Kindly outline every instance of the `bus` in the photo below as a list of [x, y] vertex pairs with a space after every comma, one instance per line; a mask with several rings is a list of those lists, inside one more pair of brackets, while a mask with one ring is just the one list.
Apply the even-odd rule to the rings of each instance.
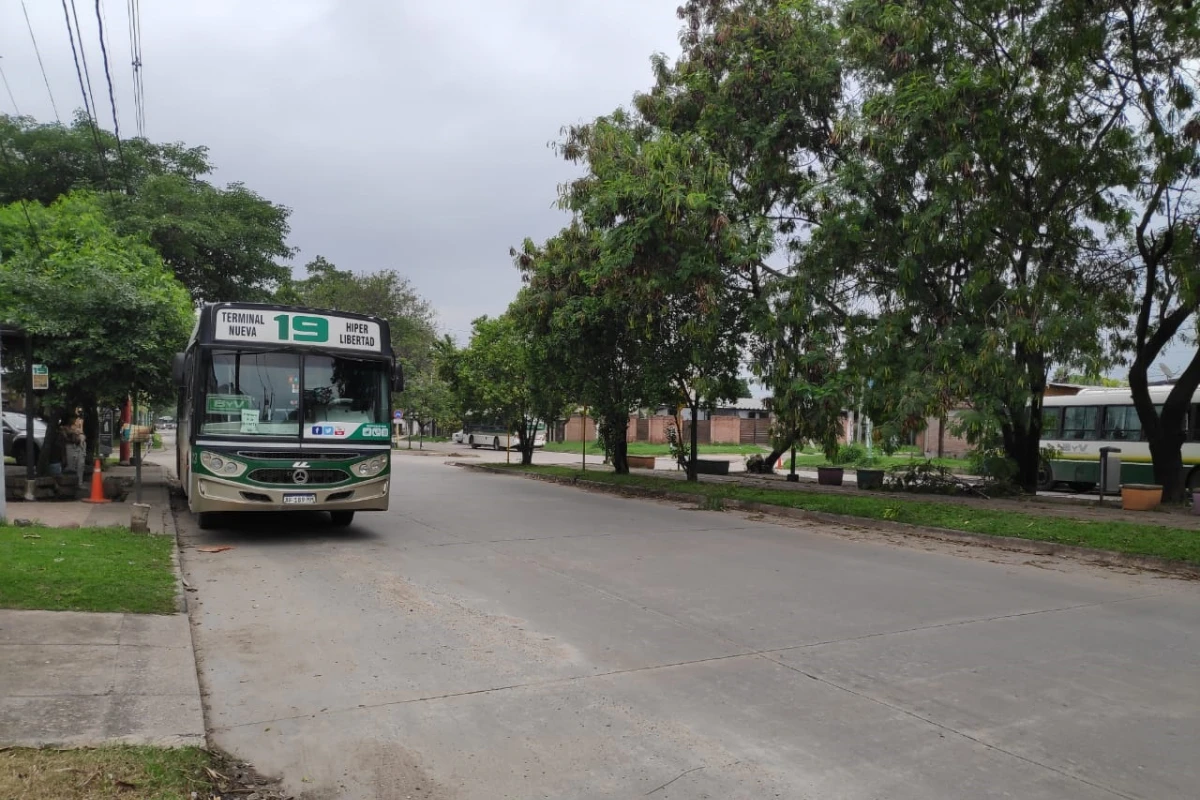
[[[484, 418], [474, 418], [468, 415], [461, 433], [462, 443], [467, 444], [476, 449], [487, 447], [497, 450], [517, 448], [519, 444], [517, 430], [510, 430], [506, 424], [498, 419]], [[538, 420], [534, 437], [534, 448], [544, 447], [546, 442], [546, 425]]]
[[[1072, 490], [1084, 492], [1093, 490], [1098, 485], [1100, 472], [1099, 460], [1101, 447], [1120, 448], [1121, 483], [1154, 483], [1153, 468], [1148, 444], [1143, 436], [1141, 424], [1129, 388], [1086, 388], [1074, 395], [1046, 397], [1044, 401], [1044, 416], [1041, 446], [1055, 451], [1054, 457], [1043, 460], [1039, 474], [1039, 489], [1048, 490], [1059, 484], [1067, 484]], [[1200, 407], [1194, 397], [1185, 424], [1185, 442], [1182, 449], [1184, 483], [1190, 489], [1200, 488]], [[1151, 400], [1160, 409], [1173, 387], [1166, 385], [1149, 388]]]
[[174, 358], [173, 375], [178, 391], [177, 475], [201, 529], [213, 528], [217, 512], [255, 512], [300, 509], [328, 511], [335, 526], [350, 525], [356, 511], [385, 511], [389, 508], [391, 392], [403, 389], [403, 376], [392, 351], [387, 320], [358, 314], [269, 304], [217, 303], [203, 305], [187, 349]]

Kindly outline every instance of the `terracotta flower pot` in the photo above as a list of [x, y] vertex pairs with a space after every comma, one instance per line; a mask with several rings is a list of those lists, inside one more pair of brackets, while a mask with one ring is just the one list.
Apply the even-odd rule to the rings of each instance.
[[843, 482], [844, 472], [844, 467], [818, 467], [818, 485], [841, 486]]
[[1162, 486], [1145, 484], [1124, 484], [1121, 488], [1122, 506], [1123, 510], [1140, 511], [1149, 511], [1159, 506], [1162, 500]]
[[628, 464], [631, 468], [650, 469], [654, 469], [656, 460], [654, 456], [639, 456], [627, 455], [627, 460]]

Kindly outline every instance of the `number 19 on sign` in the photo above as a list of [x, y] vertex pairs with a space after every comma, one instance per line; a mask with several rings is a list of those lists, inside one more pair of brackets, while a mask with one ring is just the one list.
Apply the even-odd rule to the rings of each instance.
[[329, 341], [329, 327], [328, 320], [317, 317], [298, 315], [281, 314], [273, 318], [278, 323], [278, 334], [281, 341], [288, 341], [320, 343]]

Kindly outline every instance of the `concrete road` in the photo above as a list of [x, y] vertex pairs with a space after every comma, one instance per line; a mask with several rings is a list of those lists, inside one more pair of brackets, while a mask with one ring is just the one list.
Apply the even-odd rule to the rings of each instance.
[[[365, 516], [347, 530], [328, 529], [320, 516], [253, 518], [222, 531], [198, 532], [185, 511], [180, 518], [202, 683], [213, 742], [286, 779], [288, 788], [302, 798], [499, 800], [503, 798], [820, 798], [918, 800], [1005, 798], [1195, 798], [1200, 781], [1200, 589], [1196, 584], [966, 547], [923, 542], [892, 543], [882, 534], [780, 524], [741, 515], [705, 512], [447, 467], [441, 459], [397, 456], [393, 512]], [[210, 543], [235, 546], [215, 555], [193, 549]]]

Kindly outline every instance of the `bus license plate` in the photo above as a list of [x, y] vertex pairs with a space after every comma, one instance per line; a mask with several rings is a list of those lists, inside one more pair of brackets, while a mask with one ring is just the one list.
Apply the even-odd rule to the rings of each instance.
[[316, 497], [315, 493], [289, 493], [283, 495], [283, 503], [289, 505], [297, 505], [316, 504]]

